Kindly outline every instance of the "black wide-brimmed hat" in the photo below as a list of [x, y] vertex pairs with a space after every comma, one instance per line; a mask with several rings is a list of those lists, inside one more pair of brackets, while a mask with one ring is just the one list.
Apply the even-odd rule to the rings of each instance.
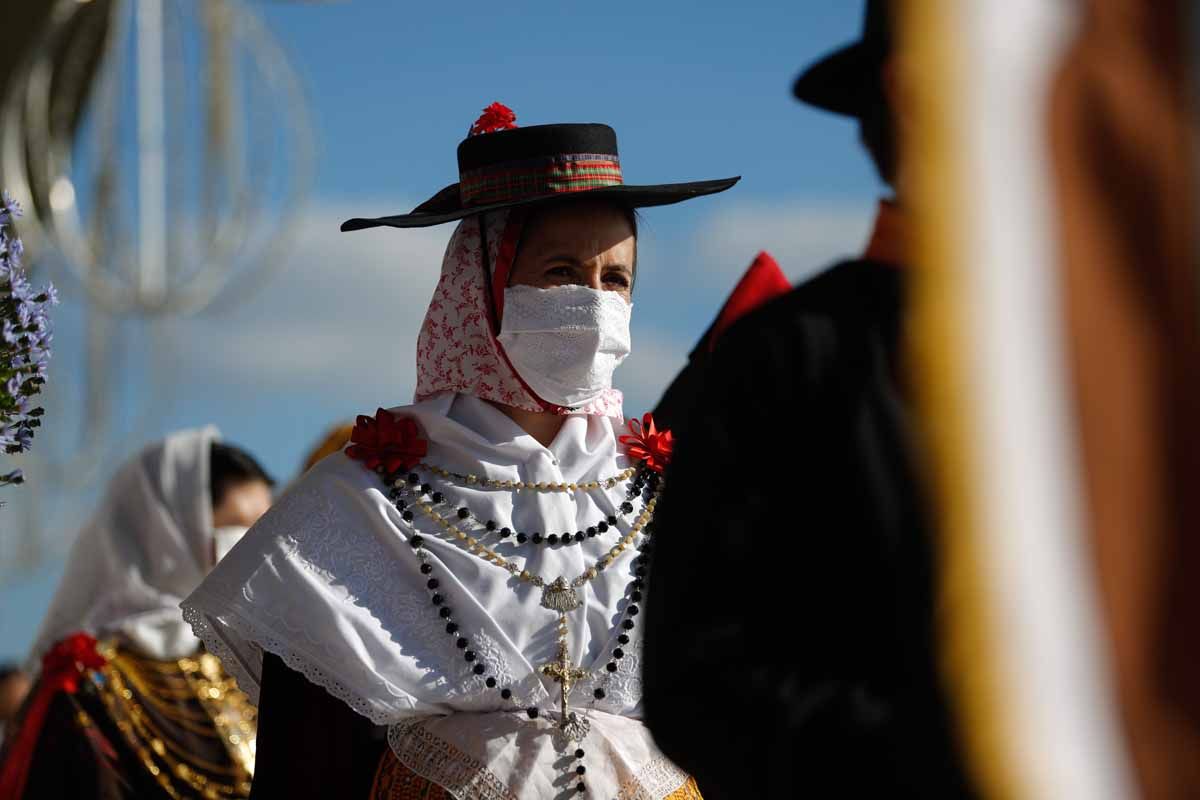
[[835, 113], [861, 118], [863, 109], [879, 101], [880, 85], [880, 71], [891, 49], [892, 37], [888, 0], [867, 0], [862, 38], [831, 53], [806, 69], [795, 81], [792, 92], [798, 99], [809, 104]]
[[375, 218], [352, 218], [341, 225], [342, 232], [382, 226], [405, 228], [431, 226], [490, 211], [549, 202], [569, 197], [610, 200], [633, 208], [672, 204], [726, 190], [735, 184], [740, 177], [695, 182], [630, 186], [623, 182], [615, 131], [604, 124], [558, 124], [517, 127], [511, 110], [493, 103], [471, 129], [471, 135], [457, 146], [459, 181], [438, 192], [409, 213]]

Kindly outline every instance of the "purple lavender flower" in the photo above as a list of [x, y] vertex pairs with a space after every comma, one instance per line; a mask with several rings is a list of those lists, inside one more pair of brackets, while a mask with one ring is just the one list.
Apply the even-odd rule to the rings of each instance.
[[[53, 285], [35, 291], [19, 266], [24, 249], [19, 239], [0, 229], [0, 450], [10, 454], [23, 452], [31, 448], [35, 429], [42, 425], [43, 410], [32, 402], [45, 382], [51, 353], [52, 333], [47, 311], [60, 300]], [[0, 227], [21, 215], [21, 207], [9, 193], [0, 194]], [[16, 471], [0, 475], [0, 487], [24, 482], [23, 473]]]
[[8, 243], [8, 255], [10, 263], [15, 267], [19, 265], [20, 261], [24, 254], [24, 246], [22, 240], [18, 238], [11, 238]]
[[0, 195], [0, 224], [8, 224], [13, 218], [22, 216], [22, 210], [20, 205], [6, 189]]
[[17, 325], [20, 329], [22, 334], [27, 334], [29, 326], [34, 322], [34, 316], [37, 308], [30, 302], [21, 300], [21, 292], [15, 291], [10, 296], [16, 300], [17, 304], [15, 311], [15, 317]]
[[34, 301], [44, 305], [55, 306], [59, 305], [60, 301], [56, 287], [48, 283]]
[[17, 302], [18, 308], [31, 302], [34, 296], [32, 288], [28, 282], [20, 272], [14, 271], [11, 275], [9, 281], [10, 286], [9, 291], [9, 296]]
[[24, 253], [24, 246], [22, 240], [16, 237], [13, 237], [4, 232], [0, 232], [0, 256], [14, 266], [18, 265]]
[[32, 371], [39, 376], [44, 376], [48, 370], [49, 360], [49, 350], [38, 348], [31, 351], [25, 363], [24, 368]]
[[12, 437], [16, 444], [10, 445], [6, 448], [6, 452], [10, 454], [25, 452], [31, 447], [33, 438], [33, 433], [30, 428], [23, 426], [18, 426], [13, 432]]
[[49, 332], [49, 321], [43, 306], [35, 302], [25, 303], [26, 311], [24, 315], [23, 326], [24, 333], [29, 334], [33, 340], [40, 340], [42, 336]]
[[33, 342], [29, 350], [28, 357], [29, 361], [35, 361], [48, 360], [51, 355], [51, 346], [53, 339], [53, 334], [49, 331], [45, 331], [37, 341]]
[[17, 325], [10, 319], [4, 319], [0, 321], [0, 342], [10, 347], [15, 347], [21, 335]]

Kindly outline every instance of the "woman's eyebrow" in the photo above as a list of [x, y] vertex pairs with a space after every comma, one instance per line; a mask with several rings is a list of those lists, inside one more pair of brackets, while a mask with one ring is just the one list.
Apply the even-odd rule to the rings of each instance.
[[544, 262], [564, 261], [576, 265], [580, 263], [578, 257], [565, 252], [551, 250], [540, 258]]

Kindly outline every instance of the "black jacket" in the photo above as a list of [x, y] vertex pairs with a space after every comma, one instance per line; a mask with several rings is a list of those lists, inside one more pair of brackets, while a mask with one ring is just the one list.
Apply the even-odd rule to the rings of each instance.
[[934, 553], [913, 461], [912, 425], [897, 380], [905, 277], [897, 268], [869, 261], [845, 262], [741, 319], [724, 336], [703, 371], [687, 413], [675, 412], [677, 447], [655, 528], [655, 551], [646, 604], [645, 695], [649, 724], [661, 748], [696, 778], [707, 800], [730, 798], [969, 797], [937, 674], [934, 622]]

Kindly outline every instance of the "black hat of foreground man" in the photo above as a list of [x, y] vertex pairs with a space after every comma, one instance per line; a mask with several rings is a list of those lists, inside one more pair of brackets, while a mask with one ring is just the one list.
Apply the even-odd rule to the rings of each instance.
[[831, 112], [853, 117], [860, 117], [864, 108], [878, 102], [880, 70], [891, 49], [892, 27], [887, 0], [867, 0], [863, 32], [860, 39], [835, 51], [808, 67], [796, 80], [792, 92], [801, 101]]
[[615, 131], [605, 124], [557, 124], [517, 127], [515, 113], [499, 103], [493, 103], [472, 127], [467, 138], [457, 146], [459, 181], [446, 187], [407, 214], [346, 220], [341, 227], [342, 232], [382, 226], [405, 228], [430, 226], [457, 220], [478, 213], [557, 200], [567, 196], [611, 200], [633, 208], [672, 204], [726, 190], [737, 182], [739, 177], [686, 183], [630, 185], [623, 182]]

